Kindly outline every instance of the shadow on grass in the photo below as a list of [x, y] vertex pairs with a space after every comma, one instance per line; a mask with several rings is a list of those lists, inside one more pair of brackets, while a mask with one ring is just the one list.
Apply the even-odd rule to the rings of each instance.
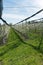
[[42, 52], [38, 47], [34, 46], [31, 44], [29, 44], [25, 42], [24, 41], [14, 29], [15, 34], [18, 36], [18, 37], [22, 43], [30, 46], [34, 49], [38, 51], [38, 52], [43, 54], [43, 50]]
[[29, 44], [25, 42], [23, 43], [30, 46], [31, 46], [31, 47], [40, 53], [42, 53], [43, 55], [43, 51], [41, 50], [37, 47], [31, 44]]
[[[17, 35], [19, 41], [15, 43], [17, 44], [14, 44], [14, 41], [12, 44], [14, 45], [7, 44], [5, 48], [0, 54], [0, 56], [4, 56], [3, 55], [11, 50], [13, 50], [13, 49], [18, 47], [20, 44], [21, 46], [21, 44], [23, 41], [20, 37], [15, 31], [12, 27], [12, 31], [16, 34], [14, 35]], [[6, 48], [7, 46], [7, 50]]]
[[[17, 32], [14, 30], [14, 28], [12, 28], [12, 30], [15, 33], [15, 35], [17, 35], [18, 38], [19, 40], [18, 42], [16, 42], [17, 43], [9, 46], [9, 44], [5, 46], [8, 47], [7, 49], [5, 48], [5, 50], [4, 51], [0, 53], [0, 56], [2, 56], [11, 50], [13, 50], [15, 48], [19, 47], [19, 45], [21, 45], [22, 43], [31, 46], [33, 49], [37, 50], [39, 53], [43, 53], [43, 52], [37, 48], [36, 46], [34, 46], [23, 41], [23, 39], [19, 36], [19, 34], [17, 34]], [[9, 46], [9, 47], [8, 46]]]
[[[20, 42], [15, 44], [11, 43], [14, 45], [8, 45], [10, 44], [6, 45], [5, 50], [3, 50], [0, 54], [0, 56], [2, 56], [11, 50], [13, 50], [13, 49], [18, 47], [21, 43]], [[7, 50], [6, 48], [7, 46]]]

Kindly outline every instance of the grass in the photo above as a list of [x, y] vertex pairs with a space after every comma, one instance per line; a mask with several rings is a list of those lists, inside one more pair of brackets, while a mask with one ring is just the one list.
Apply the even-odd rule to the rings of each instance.
[[[35, 46], [37, 46], [35, 40], [31, 41], [33, 40], [28, 40], [28, 42], [27, 40], [28, 44], [25, 44], [25, 43], [21, 41], [21, 40], [16, 34], [13, 29], [11, 29], [9, 34], [8, 39], [6, 45], [0, 47], [0, 65], [43, 65], [43, 55], [40, 51], [40, 53], [35, 49], [31, 46], [29, 44], [30, 43], [34, 45]], [[37, 42], [38, 44], [38, 41]]]

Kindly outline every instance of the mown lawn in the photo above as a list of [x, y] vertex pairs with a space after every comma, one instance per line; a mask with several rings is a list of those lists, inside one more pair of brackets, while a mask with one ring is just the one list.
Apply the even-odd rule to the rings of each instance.
[[[32, 41], [32, 40], [31, 41], [27, 41], [28, 43], [27, 45], [25, 42], [22, 42], [16, 34], [13, 29], [11, 29], [8, 37], [8, 40], [7, 42], [6, 45], [0, 47], [0, 65], [43, 65], [43, 54], [33, 47], [33, 46], [29, 45], [29, 43], [31, 43], [32, 44], [33, 43], [34, 44], [34, 46], [38, 46], [35, 44], [35, 41]], [[31, 43], [31, 42], [33, 42]], [[38, 42], [37, 42], [38, 43]]]

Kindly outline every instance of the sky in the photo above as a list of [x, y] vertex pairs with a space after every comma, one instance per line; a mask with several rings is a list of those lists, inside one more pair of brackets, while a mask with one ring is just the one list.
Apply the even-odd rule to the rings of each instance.
[[[6, 20], [8, 23], [13, 23], [14, 24], [21, 21], [22, 20], [30, 16], [38, 11], [43, 8], [43, 0], [3, 0], [3, 13], [2, 18]], [[43, 18], [43, 12], [41, 12], [41, 13], [37, 15], [30, 19], [31, 20], [38, 19], [39, 18]], [[0, 22], [2, 23], [1, 19]]]

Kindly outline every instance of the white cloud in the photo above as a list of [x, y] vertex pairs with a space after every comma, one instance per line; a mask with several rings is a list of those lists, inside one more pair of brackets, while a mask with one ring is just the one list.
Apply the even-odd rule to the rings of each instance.
[[[40, 10], [41, 8], [43, 8], [43, 0], [21, 0], [21, 1], [20, 0], [15, 0], [14, 3], [13, 3], [15, 8], [12, 8], [12, 9], [4, 9], [3, 16], [4, 18], [8, 18], [8, 21], [9, 19], [15, 19], [13, 21], [17, 21], [15, 23], [19, 21], [20, 21], [30, 16], [38, 11], [37, 11]], [[39, 17], [41, 18], [43, 15], [42, 15], [43, 13], [37, 16], [35, 18], [38, 18]], [[25, 6], [30, 6], [30, 7], [25, 7]], [[11, 1], [12, 3], [13, 1]], [[16, 8], [17, 6], [18, 8]], [[12, 4], [11, 4], [12, 7]], [[33, 9], [32, 6], [33, 6]], [[34, 20], [34, 17], [33, 17]], [[35, 7], [37, 7], [35, 8]], [[15, 4], [14, 3], [15, 3]], [[20, 7], [20, 8], [19, 8]], [[39, 8], [38, 7], [39, 7]]]
[[35, 0], [36, 6], [40, 6], [38, 7], [43, 8], [43, 0]]
[[17, 19], [21, 19], [21, 20], [27, 17], [28, 16], [22, 15], [18, 14], [20, 15], [14, 14], [3, 14], [2, 18], [3, 17], [4, 18], [8, 18]]

